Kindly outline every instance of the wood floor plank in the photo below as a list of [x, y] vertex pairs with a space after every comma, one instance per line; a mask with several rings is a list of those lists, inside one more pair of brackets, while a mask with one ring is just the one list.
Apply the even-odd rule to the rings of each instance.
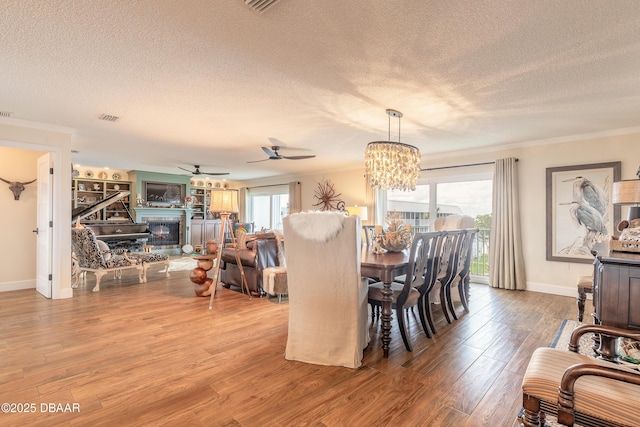
[[99, 293], [91, 292], [93, 285], [91, 276], [69, 300], [47, 300], [31, 289], [0, 293], [0, 401], [9, 402], [80, 404], [80, 412], [39, 412], [32, 414], [0, 414], [0, 425], [59, 426], [261, 426], [279, 427], [297, 425], [332, 426], [354, 425], [512, 426], [521, 401], [520, 382], [532, 351], [551, 342], [563, 317], [575, 318], [575, 298], [491, 289], [483, 285], [471, 285], [471, 313], [464, 313], [459, 302], [455, 305], [459, 319], [447, 324], [438, 306], [433, 307], [439, 333], [427, 339], [415, 311], [405, 315], [414, 352], [406, 352], [394, 317], [392, 324], [392, 340], [389, 357], [384, 359], [380, 343], [380, 320], [369, 321], [372, 342], [364, 352], [363, 366], [357, 370], [289, 361], [283, 358], [287, 338], [288, 304], [262, 298], [250, 298], [237, 291], [219, 288], [212, 310], [208, 310], [209, 298], [196, 298], [187, 272], [172, 272], [170, 279], [154, 273], [146, 284], [138, 284], [136, 276], [104, 279]]

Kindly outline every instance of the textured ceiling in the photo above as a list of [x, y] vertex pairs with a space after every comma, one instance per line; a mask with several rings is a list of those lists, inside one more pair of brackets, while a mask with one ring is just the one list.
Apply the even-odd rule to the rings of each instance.
[[[14, 118], [74, 128], [75, 164], [180, 173], [178, 168], [200, 163], [204, 171], [231, 172], [230, 179], [243, 179], [362, 166], [366, 143], [388, 137], [387, 107], [403, 112], [401, 141], [420, 147], [426, 168], [430, 154], [616, 130], [640, 125], [640, 1], [578, 0], [537, 1], [423, 0], [387, 1], [353, 0], [281, 0], [261, 15], [238, 0], [143, 0], [43, 1], [3, 0], [0, 15], [0, 111], [11, 113]], [[275, 144], [284, 155], [317, 154], [314, 160], [247, 162], [265, 157], [260, 147]], [[120, 116], [117, 122], [99, 121], [100, 114]], [[391, 138], [397, 140], [397, 119], [392, 119]]]

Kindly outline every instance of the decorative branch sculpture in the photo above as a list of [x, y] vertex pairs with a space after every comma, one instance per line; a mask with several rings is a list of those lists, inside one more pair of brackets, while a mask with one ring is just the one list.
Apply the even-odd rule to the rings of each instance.
[[20, 195], [23, 190], [25, 189], [25, 185], [31, 184], [32, 183], [36, 181], [36, 179], [33, 180], [28, 182], [16, 182], [18, 181], [13, 182], [6, 180], [0, 177], [0, 180], [11, 185], [9, 187], [12, 192], [13, 192], [14, 196], [14, 200], [19, 200]]
[[344, 202], [339, 199], [341, 193], [336, 193], [334, 186], [327, 178], [322, 182], [318, 183], [318, 187], [315, 192], [314, 196], [318, 201], [318, 203], [311, 205], [320, 207], [320, 210], [344, 210]]

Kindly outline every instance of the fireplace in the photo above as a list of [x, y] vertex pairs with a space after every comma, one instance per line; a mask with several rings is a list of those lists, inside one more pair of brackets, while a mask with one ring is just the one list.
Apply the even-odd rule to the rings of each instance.
[[148, 228], [151, 233], [147, 243], [159, 249], [166, 249], [179, 247], [181, 242], [181, 222], [179, 218], [174, 218], [154, 219], [148, 218], [147, 220]]
[[180, 254], [182, 246], [189, 242], [188, 237], [190, 225], [190, 221], [191, 209], [160, 207], [136, 207], [133, 208], [137, 222], [145, 222], [151, 234], [146, 245], [153, 246], [152, 250], [170, 254]]

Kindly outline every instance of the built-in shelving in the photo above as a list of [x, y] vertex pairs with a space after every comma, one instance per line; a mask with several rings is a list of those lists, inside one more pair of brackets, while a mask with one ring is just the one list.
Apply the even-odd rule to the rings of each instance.
[[[92, 205], [105, 198], [120, 191], [131, 191], [131, 182], [125, 181], [121, 181], [81, 178], [75, 178], [72, 185], [73, 197], [73, 207], [75, 208], [88, 205]], [[122, 199], [122, 203], [118, 201], [103, 209], [97, 212], [93, 217], [89, 217], [90, 220], [129, 220], [129, 217], [123, 205], [128, 209], [130, 208], [130, 194]]]

